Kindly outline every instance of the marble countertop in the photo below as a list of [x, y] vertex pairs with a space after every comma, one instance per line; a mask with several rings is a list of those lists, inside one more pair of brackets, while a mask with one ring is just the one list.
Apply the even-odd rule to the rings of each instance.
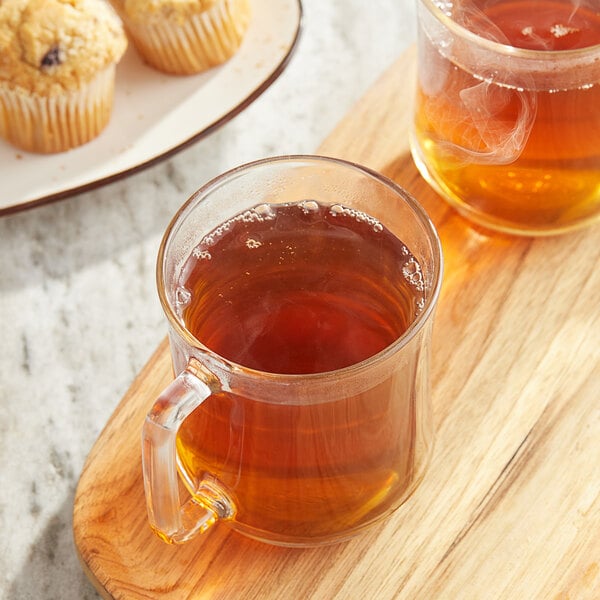
[[155, 260], [161, 236], [175, 211], [194, 190], [214, 176], [241, 163], [271, 155], [314, 152], [339, 120], [415, 37], [413, 0], [378, 0], [366, 3], [362, 0], [304, 0], [304, 27], [298, 48], [284, 74], [244, 112], [211, 135], [168, 160], [118, 182], [44, 206], [0, 218], [0, 531], [0, 598], [7, 600], [90, 600], [99, 597], [81, 569], [72, 539], [72, 513], [74, 492], [88, 452], [133, 379], [167, 333], [155, 288]]

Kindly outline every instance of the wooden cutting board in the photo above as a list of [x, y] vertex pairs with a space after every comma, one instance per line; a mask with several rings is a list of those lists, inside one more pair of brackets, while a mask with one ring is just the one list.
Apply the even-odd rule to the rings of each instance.
[[433, 399], [437, 439], [431, 466], [421, 486], [410, 500], [387, 521], [348, 543], [313, 549], [285, 549], [254, 542], [221, 526], [183, 546], [167, 546], [152, 534], [147, 524], [140, 461], [140, 433], [144, 416], [159, 392], [172, 378], [167, 343], [162, 343], [123, 399], [94, 446], [81, 475], [74, 506], [74, 537], [83, 566], [102, 596], [112, 599], [377, 599], [600, 599], [600, 232], [597, 228], [550, 239], [523, 239], [497, 235], [474, 228], [444, 204], [419, 176], [408, 151], [407, 136], [415, 55], [412, 49], [396, 62], [323, 143], [318, 153], [350, 159], [380, 171], [410, 190], [423, 204], [440, 231], [445, 257], [445, 279], [436, 319], [433, 347]]

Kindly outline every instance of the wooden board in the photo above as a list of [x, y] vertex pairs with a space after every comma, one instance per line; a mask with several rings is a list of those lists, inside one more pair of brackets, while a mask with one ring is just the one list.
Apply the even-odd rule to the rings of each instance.
[[211, 533], [182, 546], [167, 546], [152, 534], [147, 524], [140, 461], [140, 432], [145, 413], [172, 376], [167, 344], [162, 344], [128, 391], [92, 450], [80, 478], [74, 506], [74, 538], [84, 568], [103, 596], [116, 599], [380, 599], [599, 599], [600, 593], [600, 237], [598, 228], [554, 238], [524, 239], [492, 234], [473, 227], [444, 204], [419, 176], [406, 145], [415, 54], [412, 50], [398, 60], [325, 141], [318, 152], [360, 162], [384, 173], [411, 191], [425, 206], [440, 232], [445, 256], [445, 278], [435, 325], [432, 368], [436, 442], [431, 467], [416, 494], [385, 523], [344, 544], [312, 549], [284, 549], [249, 540], [219, 524]]

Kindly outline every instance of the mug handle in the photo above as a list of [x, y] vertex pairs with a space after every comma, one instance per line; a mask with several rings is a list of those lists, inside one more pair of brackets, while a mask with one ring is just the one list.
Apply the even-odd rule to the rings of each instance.
[[222, 389], [217, 377], [192, 358], [186, 369], [162, 392], [146, 417], [142, 432], [142, 464], [145, 494], [150, 525], [157, 535], [168, 543], [182, 543], [205, 531], [219, 519], [227, 519], [233, 517], [235, 509], [232, 501], [216, 480], [205, 479], [195, 494], [182, 503], [180, 499], [177, 460], [176, 442], [178, 429], [188, 415], [214, 393]]

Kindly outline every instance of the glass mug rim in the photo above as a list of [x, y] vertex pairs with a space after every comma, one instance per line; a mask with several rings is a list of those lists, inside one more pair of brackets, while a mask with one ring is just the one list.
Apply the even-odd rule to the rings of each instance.
[[597, 53], [600, 59], [600, 44], [565, 50], [549, 50], [522, 48], [483, 37], [456, 22], [452, 17], [445, 13], [435, 0], [418, 0], [432, 15], [438, 21], [447, 29], [459, 37], [490, 52], [531, 61], [549, 61], [555, 63], [560, 60], [584, 58], [588, 59]]
[[[156, 266], [156, 281], [160, 303], [170, 325], [178, 337], [210, 359], [212, 363], [218, 365], [223, 369], [251, 379], [259, 380], [263, 384], [269, 380], [283, 384], [302, 383], [303, 385], [345, 376], [356, 376], [357, 371], [371, 368], [386, 361], [409, 343], [422, 329], [429, 320], [436, 306], [442, 284], [443, 258], [441, 243], [436, 229], [426, 211], [410, 193], [392, 180], [376, 171], [348, 160], [312, 154], [292, 154], [263, 158], [242, 164], [224, 172], [208, 181], [191, 195], [178, 210], [169, 223], [162, 238], [159, 248]], [[432, 250], [434, 268], [432, 273], [430, 291], [425, 300], [425, 305], [404, 333], [381, 351], [357, 363], [335, 370], [304, 374], [291, 374], [263, 371], [250, 368], [230, 360], [214, 352], [192, 334], [180, 321], [167, 295], [167, 285], [165, 277], [166, 261], [170, 244], [188, 215], [192, 211], [215, 189], [221, 186], [226, 181], [253, 170], [276, 163], [298, 164], [307, 163], [336, 165], [369, 177], [387, 188], [408, 205], [411, 211], [425, 231]], [[224, 219], [235, 215], [224, 215]]]

